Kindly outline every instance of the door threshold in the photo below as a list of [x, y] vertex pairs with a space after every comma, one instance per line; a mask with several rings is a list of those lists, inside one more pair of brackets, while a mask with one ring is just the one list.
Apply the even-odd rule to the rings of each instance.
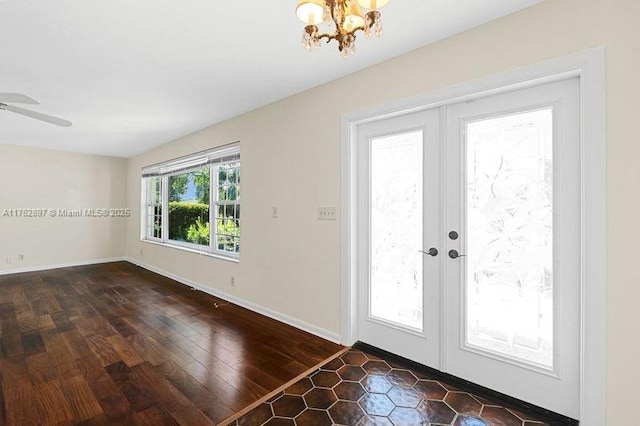
[[379, 357], [383, 359], [397, 363], [408, 369], [418, 372], [437, 380], [451, 385], [462, 390], [497, 403], [550, 424], [561, 426], [579, 426], [579, 421], [554, 412], [485, 387], [416, 362], [368, 344], [358, 341], [353, 346], [353, 348]]

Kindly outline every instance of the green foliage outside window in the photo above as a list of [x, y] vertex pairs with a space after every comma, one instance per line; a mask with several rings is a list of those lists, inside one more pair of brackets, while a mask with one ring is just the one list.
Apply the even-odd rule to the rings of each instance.
[[205, 224], [199, 217], [195, 223], [190, 226], [187, 232], [187, 241], [197, 244], [202, 245], [209, 245], [210, 241], [210, 223], [207, 221]]
[[[207, 233], [206, 242], [202, 243], [202, 239], [194, 236], [196, 231], [191, 231], [192, 238], [189, 234], [192, 226], [201, 233], [205, 224], [208, 230], [209, 212], [209, 205], [200, 203], [183, 202], [175, 201], [169, 203], [169, 239], [176, 241], [182, 241], [191, 242], [195, 244], [209, 245], [209, 237]], [[200, 226], [197, 225], [200, 221]]]
[[184, 175], [171, 176], [169, 179], [169, 202], [176, 202], [181, 200], [183, 195], [187, 192], [188, 180], [189, 174], [182, 174]]
[[208, 204], [210, 191], [210, 172], [209, 168], [204, 168], [200, 170], [179, 175], [174, 175], [169, 178], [169, 202], [177, 202], [182, 201], [182, 197], [187, 193], [189, 181], [192, 180], [195, 185], [195, 191], [198, 203]]
[[[168, 239], [175, 241], [187, 242], [204, 246], [210, 245], [211, 234], [210, 213], [210, 168], [206, 167], [202, 169], [168, 177], [169, 198], [168, 225]], [[217, 203], [223, 202], [228, 204], [218, 204], [216, 208], [215, 223], [215, 234], [218, 240], [213, 244], [217, 249], [229, 252], [239, 252], [240, 222], [240, 207], [238, 202], [240, 198], [240, 173], [239, 164], [221, 164], [214, 173], [217, 173]]]
[[168, 180], [169, 192], [169, 240], [188, 242], [200, 245], [209, 245], [210, 240], [209, 209], [210, 179], [210, 169], [207, 167], [178, 175], [170, 176]]
[[193, 180], [195, 185], [196, 195], [199, 203], [209, 204], [210, 196], [210, 169], [206, 168], [198, 172], [193, 172]]

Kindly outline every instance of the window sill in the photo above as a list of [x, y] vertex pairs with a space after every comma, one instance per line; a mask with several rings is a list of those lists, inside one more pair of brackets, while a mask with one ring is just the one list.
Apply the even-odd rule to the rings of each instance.
[[221, 254], [204, 251], [183, 246], [154, 241], [144, 238], [140, 240], [141, 242], [155, 245], [168, 248], [189, 252], [196, 254], [218, 259], [235, 263], [239, 263], [239, 257], [227, 256]]

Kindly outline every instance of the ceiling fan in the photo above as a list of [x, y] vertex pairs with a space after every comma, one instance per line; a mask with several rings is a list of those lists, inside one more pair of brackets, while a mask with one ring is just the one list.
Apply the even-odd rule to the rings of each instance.
[[0, 110], [8, 111], [59, 126], [64, 127], [69, 127], [73, 124], [70, 121], [48, 115], [22, 108], [11, 105], [12, 103], [36, 105], [39, 105], [39, 102], [25, 95], [17, 93], [0, 93]]

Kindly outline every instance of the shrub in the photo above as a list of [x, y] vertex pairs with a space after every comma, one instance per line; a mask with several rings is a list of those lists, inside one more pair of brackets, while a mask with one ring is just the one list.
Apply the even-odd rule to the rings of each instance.
[[210, 241], [210, 222], [203, 223], [199, 217], [194, 224], [190, 225], [187, 234], [187, 240], [190, 242], [201, 245], [209, 245]]
[[202, 240], [201, 235], [203, 236], [204, 228], [209, 229], [208, 218], [209, 220], [209, 205], [205, 204], [174, 201], [169, 203], [169, 238], [173, 240], [191, 242], [197, 244], [201, 244], [208, 245], [209, 237], [208, 231], [206, 241]]

